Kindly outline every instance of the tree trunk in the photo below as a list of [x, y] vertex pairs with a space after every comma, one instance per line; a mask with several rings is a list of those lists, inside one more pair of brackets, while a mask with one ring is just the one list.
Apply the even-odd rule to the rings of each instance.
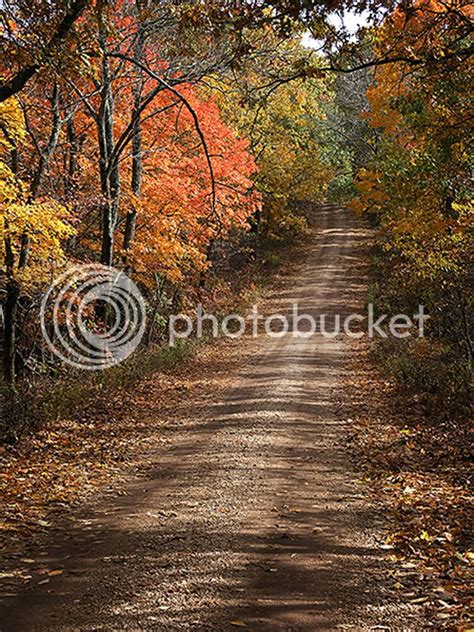
[[[53, 114], [53, 119], [51, 131], [47, 144], [43, 149], [39, 149], [40, 153], [38, 165], [33, 177], [28, 198], [29, 203], [34, 201], [38, 194], [51, 157], [55, 150], [58, 142], [63, 121], [61, 120], [60, 111], [60, 91], [57, 83], [55, 82], [51, 98], [51, 103]], [[29, 235], [24, 233], [21, 238], [21, 245], [18, 264], [19, 269], [25, 268], [28, 262], [31, 245], [31, 241]]]
[[[76, 207], [75, 200], [77, 187], [76, 183], [77, 171], [77, 158], [79, 154], [80, 143], [78, 139], [74, 125], [74, 121], [72, 117], [67, 121], [66, 131], [68, 146], [68, 152], [66, 158], [65, 168], [64, 193], [70, 211], [75, 214]], [[76, 245], [76, 235], [74, 234], [68, 239], [67, 248], [69, 251], [74, 249]]]
[[[141, 99], [143, 84], [143, 71], [137, 68], [137, 81], [133, 88], [134, 101], [132, 113], [133, 126], [132, 137], [132, 164], [131, 189], [136, 198], [139, 198], [141, 194], [143, 170], [142, 144], [141, 111]], [[124, 232], [123, 247], [125, 251], [129, 250], [134, 240], [135, 236], [137, 217], [137, 212], [135, 208], [131, 208], [127, 213]], [[142, 4], [140, 0], [136, 3], [138, 14], [138, 29], [134, 57], [136, 61], [141, 61], [144, 45], [144, 27], [140, 17], [140, 12]]]
[[16, 327], [18, 307], [18, 301], [20, 293], [20, 289], [18, 284], [15, 280], [11, 279], [7, 282], [6, 289], [6, 298], [4, 306], [4, 312], [3, 317], [4, 323], [3, 356], [3, 373], [5, 382], [10, 385], [15, 384], [16, 369], [15, 371], [16, 345]]
[[[5, 382], [14, 388], [16, 373], [15, 369], [16, 347], [16, 325], [20, 287], [14, 276], [15, 270], [15, 256], [9, 233], [10, 226], [7, 216], [4, 217], [4, 251], [5, 249], [4, 261], [7, 279], [6, 288], [6, 296], [3, 311], [3, 326], [4, 330], [3, 341], [3, 374]], [[12, 171], [16, 174], [18, 167], [18, 155], [15, 143], [12, 141], [11, 161]]]
[[102, 27], [99, 33], [99, 41], [104, 54], [102, 62], [102, 77], [101, 100], [98, 125], [100, 160], [101, 186], [104, 202], [102, 206], [102, 238], [100, 262], [107, 266], [113, 266], [114, 244], [114, 233], [118, 218], [120, 191], [120, 179], [118, 161], [110, 161], [114, 147], [114, 102], [112, 88], [112, 78], [109, 58], [106, 54], [106, 31]]
[[[112, 86], [113, 76], [109, 58], [107, 54], [107, 30], [102, 21], [102, 10], [103, 6], [101, 3], [100, 11], [99, 44], [103, 54], [102, 61], [102, 83], [100, 91], [100, 106], [98, 116], [99, 165], [103, 200], [101, 211], [101, 248], [100, 261], [104, 266], [111, 267], [114, 262], [114, 235], [118, 219], [120, 195], [120, 177], [118, 160], [112, 160], [114, 145], [114, 102]], [[105, 326], [108, 322], [110, 316], [107, 302], [101, 300], [95, 307], [95, 315]]]

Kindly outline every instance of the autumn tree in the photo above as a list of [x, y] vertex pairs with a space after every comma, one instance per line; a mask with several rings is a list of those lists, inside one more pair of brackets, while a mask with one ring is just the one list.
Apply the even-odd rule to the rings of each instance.
[[[471, 305], [470, 289], [470, 242], [472, 231], [472, 194], [470, 183], [472, 167], [468, 150], [472, 114], [467, 85], [471, 61], [453, 57], [442, 66], [427, 66], [416, 71], [408, 64], [378, 68], [368, 92], [370, 107], [369, 122], [378, 133], [377, 152], [358, 175], [357, 184], [359, 192], [352, 205], [372, 215], [382, 227], [383, 239], [380, 244], [385, 277], [383, 299], [392, 310], [399, 312], [423, 303], [432, 317], [428, 330], [434, 345], [422, 348], [425, 354], [433, 353], [441, 358], [425, 388], [443, 393], [450, 389], [454, 405], [468, 387], [470, 367], [472, 363], [472, 324], [468, 321]], [[424, 55], [425, 50], [435, 51], [452, 32], [454, 20], [463, 23], [470, 10], [460, 5], [445, 5], [432, 0], [420, 1], [410, 23], [405, 24], [403, 14], [393, 13], [380, 30], [378, 45], [382, 51], [400, 49], [408, 44], [399, 39], [401, 20], [414, 48], [414, 54]], [[468, 43], [461, 38], [456, 44], [461, 52]], [[439, 25], [436, 35], [431, 27], [433, 20]], [[408, 365], [416, 366], [416, 358], [412, 355]], [[420, 356], [422, 345], [413, 350]]]
[[2, 135], [0, 142], [1, 155], [0, 160], [1, 179], [0, 184], [0, 205], [2, 238], [0, 248], [3, 262], [5, 294], [4, 311], [4, 334], [3, 357], [4, 378], [9, 383], [13, 383], [15, 379], [17, 314], [20, 295], [24, 292], [30, 293], [41, 285], [45, 280], [50, 279], [55, 268], [63, 258], [62, 242], [73, 233], [66, 208], [52, 198], [37, 199], [39, 181], [44, 172], [44, 154], [42, 154], [34, 178], [29, 182], [22, 179], [18, 173], [18, 154], [26, 135], [24, 115], [16, 99], [12, 97], [2, 103], [0, 111], [0, 128]]
[[282, 239], [294, 233], [304, 231], [305, 221], [295, 206], [298, 201], [322, 200], [330, 180], [330, 164], [322, 155], [318, 126], [326, 117], [324, 105], [332, 99], [331, 84], [317, 69], [318, 61], [316, 57], [312, 60], [313, 67], [305, 79], [292, 79], [287, 81], [282, 78], [289, 68], [307, 64], [308, 51], [301, 46], [297, 37], [289, 41], [280, 39], [268, 28], [253, 34], [249, 40], [255, 48], [255, 55], [240, 69], [236, 69], [221, 78], [217, 78], [214, 85], [227, 118], [240, 134], [249, 139], [250, 147], [259, 168], [255, 186], [263, 196], [263, 211], [253, 218], [253, 226], [257, 234], [275, 239]]

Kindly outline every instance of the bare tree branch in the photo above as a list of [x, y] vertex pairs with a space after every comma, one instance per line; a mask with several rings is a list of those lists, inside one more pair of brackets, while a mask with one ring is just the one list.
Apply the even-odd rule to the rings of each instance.
[[[46, 53], [49, 53], [66, 38], [74, 24], [88, 4], [88, 0], [74, 0], [65, 14], [45, 48]], [[37, 73], [40, 68], [40, 63], [33, 63], [21, 69], [10, 79], [0, 83], [0, 103], [22, 90], [28, 81]]]

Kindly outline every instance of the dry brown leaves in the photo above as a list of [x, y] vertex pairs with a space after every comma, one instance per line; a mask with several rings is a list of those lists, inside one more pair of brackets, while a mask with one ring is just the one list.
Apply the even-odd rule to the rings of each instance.
[[354, 429], [350, 441], [357, 463], [377, 502], [381, 504], [387, 519], [387, 538], [384, 548], [390, 551], [388, 558], [390, 583], [399, 600], [422, 606], [429, 627], [436, 629], [474, 630], [469, 613], [471, 604], [474, 555], [470, 546], [470, 519], [473, 497], [468, 486], [471, 473], [469, 458], [469, 426], [467, 422], [448, 422], [426, 417], [415, 397], [403, 394], [381, 376], [371, 362], [368, 343], [359, 340], [355, 345], [346, 369], [345, 405]]
[[236, 349], [231, 341], [223, 340], [216, 344], [200, 348], [198, 354], [168, 372], [156, 374], [131, 393], [118, 389], [112, 401], [86, 402], [80, 418], [58, 421], [25, 437], [15, 446], [0, 448], [0, 552], [4, 561], [0, 579], [0, 597], [10, 594], [19, 585], [30, 580], [32, 571], [36, 575], [44, 570], [46, 580], [50, 573], [59, 569], [36, 569], [34, 556], [46, 541], [47, 533], [56, 526], [63, 526], [62, 521], [72, 516], [71, 511], [99, 497], [100, 493], [120, 493], [124, 477], [133, 469], [147, 468], [156, 458], [156, 450], [167, 444], [166, 427], [176, 419], [181, 423], [194, 423], [195, 408], [229, 386], [239, 365], [238, 361], [245, 351]]

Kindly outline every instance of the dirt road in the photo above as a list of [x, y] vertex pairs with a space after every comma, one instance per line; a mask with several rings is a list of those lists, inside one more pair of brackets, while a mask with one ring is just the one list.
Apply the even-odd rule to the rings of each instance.
[[[222, 400], [195, 406], [194, 415], [198, 421], [190, 426], [177, 420], [168, 431], [171, 438], [166, 449], [157, 447], [153, 472], [128, 484], [127, 494], [96, 507], [50, 554], [44, 563], [65, 571], [26, 590], [2, 615], [1, 632], [96, 630], [206, 630], [303, 631], [349, 629], [365, 630], [385, 620], [386, 612], [377, 577], [381, 563], [374, 520], [344, 447], [346, 421], [338, 403], [338, 388], [346, 345], [343, 335], [330, 339], [317, 334], [309, 338], [296, 338], [290, 334], [276, 340], [265, 336], [242, 343], [255, 346], [252, 361], [241, 369], [239, 380]], [[366, 230], [348, 211], [329, 206], [317, 213], [315, 242], [297, 277], [289, 279], [264, 306], [266, 311], [290, 312], [292, 301], [298, 301], [300, 312], [333, 314], [362, 309], [365, 287], [360, 265]], [[150, 407], [153, 411], [153, 394], [150, 390]]]

